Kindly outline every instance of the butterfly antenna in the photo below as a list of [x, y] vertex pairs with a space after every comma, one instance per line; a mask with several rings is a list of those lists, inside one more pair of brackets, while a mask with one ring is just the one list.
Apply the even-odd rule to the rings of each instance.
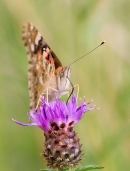
[[69, 80], [69, 76], [68, 79], [72, 87], [72, 89], [71, 93], [70, 93], [66, 103], [67, 105], [70, 98], [74, 91], [74, 87], [70, 79]]
[[98, 48], [106, 42], [104, 40], [102, 43], [92, 50], [79, 58], [74, 61], [67, 66], [70, 66], [82, 58], [86, 56], [97, 49]]

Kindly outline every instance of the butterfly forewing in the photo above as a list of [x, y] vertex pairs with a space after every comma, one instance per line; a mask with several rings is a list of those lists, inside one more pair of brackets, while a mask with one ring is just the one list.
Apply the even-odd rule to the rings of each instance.
[[[53, 87], [51, 88], [60, 90], [68, 88], [68, 83], [64, 83], [66, 82], [66, 77], [69, 76], [69, 75], [65, 76], [65, 73], [68, 72], [68, 74], [70, 74], [70, 70], [68, 67], [67, 71], [66, 70], [64, 66], [63, 68], [62, 65], [59, 59], [45, 41], [44, 39], [35, 27], [30, 23], [26, 23], [23, 27], [23, 32], [22, 36], [24, 44], [25, 45], [28, 56], [29, 69], [28, 70], [28, 77], [29, 81], [28, 82], [29, 86], [30, 104], [30, 108], [33, 109], [36, 107], [41, 94], [44, 95], [47, 91], [47, 87]], [[51, 94], [50, 100], [51, 102], [54, 98], [54, 97], [53, 93], [56, 96], [61, 96], [62, 93], [57, 94], [52, 91], [51, 92], [52, 96]], [[62, 76], [61, 75], [62, 72], [64, 76]]]

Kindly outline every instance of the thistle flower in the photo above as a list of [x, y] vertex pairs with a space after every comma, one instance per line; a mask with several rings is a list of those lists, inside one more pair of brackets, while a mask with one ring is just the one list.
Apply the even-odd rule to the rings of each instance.
[[84, 100], [82, 104], [78, 107], [77, 97], [73, 94], [72, 98], [73, 99], [66, 104], [65, 102], [61, 102], [60, 99], [56, 99], [56, 101], [55, 102], [47, 103], [45, 99], [42, 99], [42, 105], [36, 110], [38, 111], [34, 110], [30, 111], [29, 115], [31, 122], [32, 123], [26, 124], [17, 121], [13, 119], [17, 124], [24, 126], [37, 126], [43, 130], [45, 135], [44, 152], [41, 154], [44, 156], [48, 166], [51, 168], [56, 168], [61, 169], [74, 167], [78, 164], [81, 159], [82, 153], [83, 153], [81, 147], [82, 146], [79, 141], [79, 139], [77, 135], [73, 129], [76, 124], [80, 121], [85, 113], [91, 110], [95, 109], [95, 107], [88, 107], [88, 106], [91, 102], [88, 103]]

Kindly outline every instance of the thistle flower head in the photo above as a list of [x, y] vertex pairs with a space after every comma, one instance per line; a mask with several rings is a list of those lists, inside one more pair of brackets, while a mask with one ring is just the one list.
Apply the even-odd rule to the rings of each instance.
[[44, 132], [45, 137], [44, 150], [43, 155], [45, 158], [48, 166], [52, 168], [61, 168], [72, 167], [77, 165], [81, 159], [82, 153], [81, 146], [79, 142], [79, 139], [76, 134], [73, 128], [82, 118], [85, 113], [95, 108], [94, 106], [92, 107], [88, 107], [88, 104], [90, 104], [90, 102], [88, 103], [84, 100], [82, 104], [79, 107], [78, 104], [77, 99], [75, 95], [72, 95], [72, 100], [68, 102], [68, 105], [64, 102], [62, 102], [58, 99], [57, 98], [55, 102], [47, 103], [45, 99], [42, 100], [42, 104], [37, 110], [32, 110], [29, 115], [31, 122], [30, 124], [26, 124], [13, 120], [18, 124], [19, 124], [23, 126], [37, 126], [41, 128]]

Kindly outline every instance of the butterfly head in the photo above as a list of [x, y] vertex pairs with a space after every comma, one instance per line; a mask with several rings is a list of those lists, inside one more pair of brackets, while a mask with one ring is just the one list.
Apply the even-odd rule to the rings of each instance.
[[59, 81], [58, 80], [59, 84], [58, 82], [59, 88], [59, 90], [67, 90], [70, 86], [70, 80], [69, 82], [70, 75], [70, 71], [71, 71], [69, 66], [67, 67], [60, 67], [56, 70], [56, 74]]

